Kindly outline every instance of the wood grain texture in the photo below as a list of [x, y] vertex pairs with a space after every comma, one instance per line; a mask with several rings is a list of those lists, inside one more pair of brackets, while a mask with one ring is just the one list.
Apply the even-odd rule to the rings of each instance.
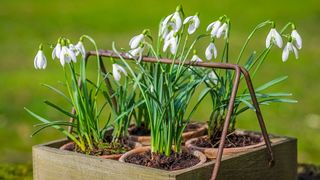
[[[51, 142], [47, 144], [39, 145], [33, 147], [33, 156], [34, 180], [67, 179], [75, 179], [84, 180], [91, 179], [130, 180], [186, 180], [209, 179], [213, 167], [214, 161], [208, 162], [200, 166], [171, 172], [152, 168], [147, 168], [142, 166], [104, 159], [78, 153], [60, 150], [56, 148], [67, 142], [64, 139], [59, 141]], [[267, 165], [267, 150], [264, 146], [234, 155], [223, 157], [220, 171], [218, 179], [244, 179], [248, 180], [252, 179], [267, 180], [290, 180], [296, 179], [297, 163], [297, 139], [281, 137], [283, 138], [272, 138], [272, 147], [274, 151], [276, 163], [274, 167], [270, 168]]]

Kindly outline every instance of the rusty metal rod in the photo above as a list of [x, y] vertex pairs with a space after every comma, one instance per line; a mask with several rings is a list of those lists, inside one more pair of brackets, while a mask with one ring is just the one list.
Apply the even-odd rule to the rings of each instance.
[[238, 88], [240, 80], [241, 71], [239, 67], [236, 67], [235, 70], [235, 75], [234, 82], [230, 99], [229, 101], [227, 113], [223, 128], [222, 134], [220, 140], [219, 148], [218, 148], [216, 161], [212, 172], [211, 180], [215, 180], [217, 178], [219, 169], [220, 166], [223, 153], [224, 145], [225, 145], [225, 141], [229, 127], [230, 121], [234, 108], [234, 104], [237, 93]]
[[[254, 105], [256, 109], [256, 115], [258, 119], [263, 136], [268, 150], [269, 158], [269, 166], [271, 167], [274, 163], [274, 159], [270, 141], [263, 118], [254, 90], [250, 76], [250, 75], [246, 69], [236, 64], [227, 63], [205, 62], [196, 62], [186, 61], [183, 65], [189, 65], [201, 67], [213, 68], [234, 70], [236, 75], [234, 80], [234, 84], [229, 102], [228, 107], [227, 115], [225, 120], [221, 138], [217, 154], [217, 156], [212, 173], [211, 180], [215, 180], [217, 178], [222, 158], [224, 145], [225, 144], [225, 140], [233, 111], [234, 103], [239, 85], [240, 79], [241, 74], [243, 74], [246, 80], [246, 83], [248, 88]], [[101, 58], [102, 57], [112, 57], [118, 59], [121, 57], [112, 51], [108, 50], [101, 50], [97, 53], [99, 53], [99, 60], [101, 64], [101, 69], [102, 73], [106, 74], [106, 70]], [[158, 59], [151, 57], [142, 57], [142, 61], [145, 62], [155, 63], [159, 62], [165, 64], [179, 64], [179, 61], [172, 62], [172, 60], [164, 58]], [[88, 57], [93, 55], [97, 55], [96, 51], [88, 51], [85, 59], [87, 63]], [[109, 93], [113, 92], [111, 86], [109, 79], [105, 79], [105, 83], [109, 89], [110, 86]], [[123, 59], [130, 60], [135, 60], [134, 58], [130, 58], [124, 53], [119, 54]], [[73, 130], [69, 127], [70, 132]]]
[[247, 87], [251, 95], [251, 98], [256, 111], [256, 115], [259, 123], [262, 134], [267, 148], [269, 156], [268, 159], [269, 167], [271, 167], [273, 166], [275, 162], [274, 159], [274, 155], [271, 146], [270, 138], [269, 138], [265, 124], [263, 118], [259, 105], [258, 101], [255, 95], [254, 87], [253, 87], [251, 79], [249, 73], [245, 68], [241, 67], [240, 66], [241, 71], [243, 74], [245, 78], [247, 85]]

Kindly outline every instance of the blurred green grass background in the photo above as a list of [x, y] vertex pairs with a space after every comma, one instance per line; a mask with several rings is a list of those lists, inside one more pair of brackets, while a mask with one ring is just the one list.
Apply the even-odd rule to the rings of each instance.
[[[34, 0], [30, 1], [16, 0], [1, 0], [0, 5], [0, 80], [1, 84], [0, 93], [0, 162], [9, 163], [22, 163], [31, 162], [31, 146], [40, 143], [64, 137], [54, 130], [49, 130], [30, 139], [33, 129], [32, 125], [38, 123], [23, 110], [25, 106], [40, 114], [53, 119], [62, 118], [62, 116], [42, 103], [46, 99], [53, 99], [60, 104], [63, 100], [55, 99], [56, 95], [39, 84], [45, 83], [60, 87], [58, 80], [63, 80], [63, 74], [58, 62], [52, 61], [50, 57], [51, 53], [47, 48], [48, 68], [44, 71], [36, 71], [33, 67], [33, 58], [40, 43], [54, 43], [58, 37], [62, 35], [71, 38], [75, 43], [82, 34], [87, 34], [95, 39], [100, 49], [110, 49], [112, 41], [116, 41], [118, 47], [128, 47], [128, 42], [132, 36], [139, 33], [144, 29], [149, 27], [156, 36], [158, 22], [163, 17], [174, 11], [177, 4], [182, 4], [187, 15], [192, 15], [200, 11], [201, 27], [203, 31], [210, 22], [225, 14], [231, 18], [232, 25], [231, 40], [231, 59], [235, 58], [248, 35], [255, 25], [265, 20], [270, 19], [276, 21], [278, 29], [289, 21], [294, 21], [304, 41], [303, 48], [300, 52], [300, 59], [296, 60], [292, 57], [284, 64], [281, 60], [281, 49], [274, 48], [262, 70], [254, 82], [256, 86], [280, 75], [289, 75], [289, 80], [271, 90], [285, 92], [292, 92], [299, 103], [295, 104], [276, 104], [262, 108], [267, 127], [270, 133], [298, 137], [298, 154], [299, 162], [320, 164], [320, 158], [320, 85], [319, 81], [320, 69], [319, 51], [320, 33], [320, 0], [306, 0], [302, 1], [290, 0], [272, 0], [266, 1], [258, 0], [254, 1], [244, 0], [240, 1], [234, 0], [217, 1], [213, 0], [189, 1], [180, 1], [164, 0], [160, 1], [140, 0], [133, 1], [125, 0], [113, 1], [93, 0], [89, 1], [61, 0], [52, 1]], [[239, 117], [238, 126], [240, 128], [255, 130], [259, 129], [254, 113], [249, 111]], [[269, 29], [266, 28], [257, 34], [249, 48], [254, 49], [262, 49]], [[209, 110], [204, 103], [194, 118], [205, 120], [208, 116]], [[197, 48], [199, 53], [205, 50]], [[88, 49], [93, 49], [89, 45]]]

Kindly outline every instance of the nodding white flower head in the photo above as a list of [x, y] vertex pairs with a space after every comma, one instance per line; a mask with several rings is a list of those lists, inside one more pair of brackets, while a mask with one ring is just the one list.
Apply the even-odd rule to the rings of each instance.
[[196, 15], [187, 17], [184, 21], [183, 24], [185, 24], [189, 23], [188, 32], [189, 34], [193, 34], [199, 26], [200, 24], [200, 20], [198, 16], [198, 12]]
[[213, 56], [216, 60], [217, 56], [217, 51], [216, 47], [213, 42], [211, 42], [206, 49], [205, 54], [207, 60], [211, 60]]
[[170, 45], [170, 52], [172, 55], [176, 54], [177, 50], [178, 46], [177, 48], [178, 42], [178, 38], [174, 33], [174, 31], [172, 31], [166, 36], [163, 48], [163, 53], [164, 51], [165, 53]]
[[272, 43], [276, 45], [280, 48], [282, 47], [283, 43], [281, 35], [279, 34], [275, 28], [271, 28], [271, 29], [267, 36], [266, 41], [266, 48], [269, 48], [271, 44]]
[[145, 34], [140, 34], [135, 36], [130, 40], [129, 44], [131, 49], [133, 49], [137, 48], [140, 44], [142, 42], [143, 42], [145, 36], [143, 35]]
[[194, 54], [192, 58], [191, 59], [192, 62], [203, 62], [201, 58], [195, 54]]
[[137, 56], [138, 56], [138, 61], [140, 62], [142, 58], [144, 49], [144, 46], [143, 45], [138, 47], [134, 49], [133, 49], [128, 52], [128, 56], [131, 58], [133, 58]]
[[169, 30], [175, 31], [174, 32], [174, 33], [178, 32], [181, 29], [182, 25], [182, 20], [180, 16], [180, 10], [182, 10], [178, 7], [176, 11], [172, 14], [169, 15], [161, 22], [160, 27], [160, 33], [163, 39], [165, 39], [168, 34]]
[[81, 39], [80, 40], [74, 47], [76, 50], [76, 55], [77, 57], [80, 53], [82, 56], [83, 57], [85, 57], [85, 53], [86, 54], [84, 46]]
[[291, 41], [289, 41], [286, 45], [283, 50], [282, 56], [282, 60], [283, 62], [287, 61], [289, 56], [290, 52], [293, 52], [295, 56], [296, 59], [298, 59], [299, 55], [298, 57], [298, 52], [297, 48], [293, 45]]
[[214, 71], [210, 71], [212, 72], [208, 73], [208, 77], [216, 86], [218, 83], [218, 78], [215, 72]]
[[60, 43], [61, 39], [62, 38], [59, 38], [57, 43], [52, 52], [52, 59], [59, 58], [60, 56], [61, 51], [62, 47], [61, 46], [61, 41]]
[[40, 45], [39, 49], [34, 59], [34, 65], [35, 69], [45, 69], [47, 65], [47, 61], [42, 49], [42, 45]]
[[211, 33], [211, 37], [216, 37], [217, 35], [217, 33], [221, 25], [221, 21], [220, 20], [216, 20], [218, 21], [213, 22], [207, 26], [207, 27], [206, 31], [210, 31], [211, 29], [210, 35]]
[[76, 60], [76, 56], [73, 50], [70, 50], [67, 46], [63, 46], [60, 54], [60, 59], [59, 57], [61, 65], [64, 66], [66, 62], [67, 63], [70, 63], [72, 60], [75, 64]]
[[302, 47], [302, 39], [300, 35], [299, 34], [296, 29], [294, 29], [291, 34], [291, 36], [293, 39], [293, 40], [295, 43], [298, 49], [301, 49]]
[[114, 63], [112, 66], [113, 68], [113, 76], [116, 81], [120, 81], [121, 77], [121, 74], [119, 73], [123, 73], [126, 77], [128, 75], [126, 71], [123, 67], [119, 65]]
[[219, 29], [217, 31], [216, 37], [219, 38], [224, 34], [225, 35], [224, 38], [227, 38], [228, 32], [228, 28], [229, 28], [227, 23], [223, 23], [223, 25], [219, 27]]

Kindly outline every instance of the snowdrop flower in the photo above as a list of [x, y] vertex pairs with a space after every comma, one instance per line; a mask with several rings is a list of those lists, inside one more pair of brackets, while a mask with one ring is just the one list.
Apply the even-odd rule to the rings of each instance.
[[200, 58], [195, 54], [194, 54], [191, 60], [193, 62], [202, 62], [202, 59]]
[[211, 60], [213, 58], [211, 57], [217, 58], [217, 51], [216, 47], [213, 42], [211, 42], [206, 49], [205, 54], [207, 60]]
[[129, 44], [131, 49], [133, 49], [137, 48], [140, 44], [142, 41], [143, 43], [144, 38], [144, 34], [140, 34], [136, 36], [135, 36], [130, 40]]
[[121, 77], [121, 73], [120, 75], [121, 71], [126, 77], [127, 75], [127, 73], [125, 69], [121, 66], [117, 64], [114, 64], [112, 65], [113, 69], [113, 76], [116, 81], [119, 81]]
[[223, 23], [223, 25], [219, 27], [218, 31], [217, 29], [216, 37], [219, 38], [220, 38], [222, 34], [225, 34], [225, 39], [227, 37], [228, 33], [228, 24], [227, 23]]
[[269, 48], [271, 44], [271, 43], [275, 44], [280, 48], [282, 47], [283, 43], [281, 36], [276, 30], [275, 28], [271, 28], [271, 29], [267, 36], [266, 41], [266, 48]]
[[66, 46], [63, 46], [60, 54], [60, 57], [59, 57], [61, 65], [64, 66], [66, 62], [67, 63], [70, 63], [72, 59], [73, 62], [76, 62], [76, 57], [75, 53]]
[[291, 34], [291, 36], [295, 42], [298, 49], [301, 49], [302, 47], [302, 38], [301, 37], [295, 29], [294, 29]]
[[45, 69], [47, 65], [47, 61], [45, 56], [42, 50], [42, 45], [40, 45], [40, 47], [34, 59], [34, 65], [35, 69]]
[[210, 35], [211, 33], [211, 37], [216, 37], [218, 30], [219, 29], [221, 25], [221, 21], [220, 20], [216, 20], [218, 21], [213, 22], [207, 26], [207, 27], [206, 31], [210, 31], [211, 29]]
[[196, 15], [187, 17], [184, 21], [183, 24], [185, 24], [189, 23], [188, 32], [189, 34], [193, 34], [199, 26], [200, 25], [200, 21], [198, 16], [198, 12]]
[[208, 72], [208, 77], [216, 86], [218, 83], [218, 78], [215, 72], [213, 70], [209, 73]]
[[52, 59], [59, 58], [60, 57], [61, 49], [62, 49], [60, 41], [61, 40], [60, 37], [57, 43], [52, 52]]
[[163, 48], [163, 53], [164, 51], [165, 53], [170, 45], [170, 51], [172, 55], [176, 54], [177, 50], [178, 38], [179, 37], [175, 36], [173, 31], [171, 31], [167, 36], [165, 40]]
[[283, 62], [287, 61], [288, 57], [289, 57], [289, 53], [292, 52], [295, 54], [295, 58], [298, 59], [298, 51], [296, 47], [292, 44], [293, 43], [289, 41], [284, 48], [282, 55], [282, 58]]
[[164, 39], [165, 39], [168, 34], [169, 29], [171, 29], [168, 27], [171, 27], [172, 31], [175, 33], [179, 31], [182, 26], [182, 22], [179, 11], [177, 9], [177, 11], [172, 14], [171, 14], [164, 19], [161, 24], [160, 31], [160, 33]]
[[138, 60], [139, 62], [142, 58], [142, 55], [144, 50], [144, 46], [140, 46], [136, 48], [131, 50], [128, 52], [128, 56], [131, 58], [133, 58], [137, 56], [139, 56]]
[[79, 54], [79, 53], [84, 57], [85, 57], [85, 53], [86, 54], [84, 46], [81, 40], [73, 47], [76, 49], [76, 56], [80, 55]]

